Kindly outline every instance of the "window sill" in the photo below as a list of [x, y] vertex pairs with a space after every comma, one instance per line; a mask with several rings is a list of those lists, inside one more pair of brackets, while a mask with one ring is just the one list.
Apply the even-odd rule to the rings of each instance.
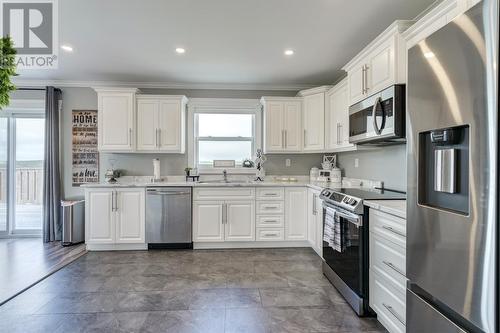
[[228, 169], [222, 168], [199, 168], [199, 174], [202, 175], [221, 175], [223, 172], [223, 170], [227, 170], [227, 174], [242, 174], [246, 175], [248, 174], [255, 175], [257, 170], [254, 168], [226, 168]]

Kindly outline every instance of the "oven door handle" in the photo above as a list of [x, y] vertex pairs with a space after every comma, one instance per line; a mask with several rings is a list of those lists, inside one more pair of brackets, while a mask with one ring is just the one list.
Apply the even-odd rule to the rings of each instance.
[[[386, 119], [384, 110], [382, 104], [381, 106], [382, 99], [379, 95], [376, 99], [373, 106], [372, 112], [373, 128], [376, 134], [380, 135], [385, 126]], [[377, 108], [380, 104], [382, 115], [382, 123], [380, 127], [379, 127], [377, 122], [376, 115]]]
[[358, 227], [362, 227], [363, 225], [363, 219], [361, 215], [359, 215], [347, 212], [341, 211], [336, 208], [328, 207], [331, 209], [336, 213], [334, 214], [344, 218], [349, 222], [357, 226]]

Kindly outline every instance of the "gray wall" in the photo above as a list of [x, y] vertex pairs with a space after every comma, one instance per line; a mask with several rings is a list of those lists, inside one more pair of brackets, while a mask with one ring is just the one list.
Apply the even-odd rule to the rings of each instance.
[[[343, 176], [355, 178], [378, 180], [384, 181], [384, 187], [406, 191], [406, 145], [396, 145], [377, 148], [369, 148], [369, 150], [361, 150], [350, 152], [346, 152], [338, 154], [338, 164], [343, 170]], [[355, 168], [355, 159], [359, 158], [359, 166]]]
[[[349, 177], [371, 179], [384, 181], [386, 187], [404, 190], [406, 189], [406, 145], [400, 145], [381, 148], [342, 153], [338, 154], [339, 165], [343, 170], [343, 175]], [[72, 162], [71, 150], [72, 146], [71, 119], [72, 110], [97, 110], [97, 95], [92, 88], [63, 88], [63, 110], [61, 115], [62, 173], [64, 188], [64, 197], [69, 199], [83, 197], [83, 191], [77, 187], [73, 187], [71, 182]], [[102, 180], [105, 170], [109, 168], [111, 159], [116, 160], [114, 167], [123, 170], [128, 175], [152, 175], [152, 159], [159, 157], [163, 175], [183, 175], [183, 171], [187, 164], [187, 154], [123, 154], [100, 153], [100, 172]], [[319, 167], [322, 159], [322, 154], [294, 154], [287, 155], [276, 154], [267, 156], [268, 160], [265, 164], [266, 173], [277, 175], [308, 175], [310, 168], [314, 166]], [[194, 98], [204, 97], [221, 98], [259, 98], [264, 95], [294, 96], [297, 92], [291, 91], [250, 91], [228, 90], [193, 90], [171, 89], [141, 89], [142, 93], [155, 94], [182, 94]], [[31, 98], [44, 98], [44, 92], [38, 91], [34, 92], [16, 91], [11, 97], [20, 99]], [[291, 166], [286, 168], [285, 163], [286, 158], [291, 158]], [[354, 158], [359, 158], [359, 168], [354, 168]]]
[[[72, 161], [71, 150], [72, 146], [71, 119], [72, 110], [97, 110], [97, 95], [92, 88], [63, 88], [63, 109], [61, 117], [62, 125], [62, 155], [63, 161], [62, 174], [64, 186], [64, 196], [69, 199], [80, 198], [84, 192], [78, 187], [73, 187], [71, 181]], [[110, 160], [114, 160], [114, 168], [124, 170], [124, 174], [141, 176], [146, 175], [152, 175], [152, 158], [161, 158], [161, 174], [166, 175], [184, 175], [184, 169], [187, 165], [187, 154], [162, 154], [100, 153], [100, 174], [102, 180], [105, 171], [112, 165]], [[269, 155], [265, 166], [267, 174], [292, 175], [307, 175], [311, 167], [320, 165], [322, 154], [308, 154], [306, 155]], [[193, 90], [171, 89], [141, 89], [141, 93], [154, 94], [182, 94], [192, 98], [210, 97], [215, 98], [259, 98], [264, 95], [295, 96], [296, 91], [250, 91], [228, 90]], [[291, 158], [291, 167], [285, 167], [285, 158]]]

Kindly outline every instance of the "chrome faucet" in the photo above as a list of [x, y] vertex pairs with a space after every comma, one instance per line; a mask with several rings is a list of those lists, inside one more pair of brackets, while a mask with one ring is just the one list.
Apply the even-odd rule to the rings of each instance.
[[224, 182], [228, 182], [227, 175], [227, 171], [225, 168], [223, 171], [223, 178]]

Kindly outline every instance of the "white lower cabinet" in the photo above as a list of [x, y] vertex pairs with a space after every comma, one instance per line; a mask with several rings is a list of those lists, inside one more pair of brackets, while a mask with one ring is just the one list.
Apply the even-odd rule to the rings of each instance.
[[[201, 188], [194, 190], [194, 198], [198, 200], [193, 201], [193, 242], [255, 241], [255, 232], [256, 228], [255, 219], [255, 189], [213, 188]], [[210, 200], [209, 192], [215, 198], [227, 199], [225, 200]]]
[[225, 229], [225, 241], [255, 241], [255, 205], [254, 201], [229, 201], [225, 203], [226, 214]]
[[402, 333], [406, 331], [406, 264], [406, 221], [399, 217], [371, 208], [369, 215], [370, 225], [369, 242], [370, 246], [369, 295], [369, 300], [370, 306], [377, 314], [377, 318], [385, 327], [391, 333], [397, 332]]
[[308, 215], [307, 219], [308, 227], [308, 240], [311, 246], [316, 253], [322, 258], [323, 241], [322, 243], [323, 233], [323, 216], [322, 201], [319, 197], [321, 191], [310, 189], [308, 189], [307, 197], [307, 205]]
[[90, 188], [85, 190], [86, 208], [86, 217], [85, 240], [87, 245], [99, 244], [104, 245], [125, 244], [129, 243], [140, 244], [145, 244], [145, 194], [144, 189], [130, 188], [108, 189], [110, 188]]
[[308, 240], [307, 225], [307, 188], [303, 187], [287, 187], [285, 190], [285, 240]]
[[193, 241], [213, 242], [224, 241], [223, 209], [224, 201], [195, 201], [193, 204]]

